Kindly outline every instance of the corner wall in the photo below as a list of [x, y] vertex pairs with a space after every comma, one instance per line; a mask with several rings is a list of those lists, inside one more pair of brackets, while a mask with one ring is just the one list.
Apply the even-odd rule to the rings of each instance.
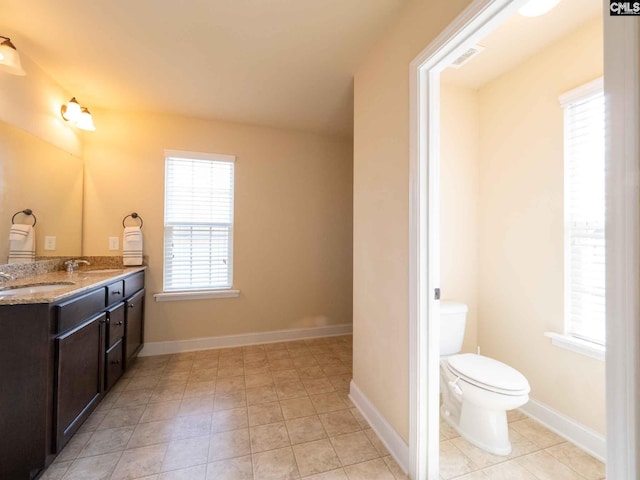
[[[144, 218], [144, 252], [148, 257], [145, 340], [151, 342], [183, 340], [206, 337], [352, 323], [352, 140], [284, 130], [166, 115], [138, 114], [97, 110], [93, 113], [98, 129], [86, 137], [85, 158], [84, 255], [120, 254], [108, 250], [108, 236], [122, 237], [122, 218], [135, 210]], [[195, 151], [236, 155], [235, 187], [234, 266], [234, 288], [241, 290], [240, 297], [155, 303], [152, 295], [162, 291], [164, 190], [164, 149]]]

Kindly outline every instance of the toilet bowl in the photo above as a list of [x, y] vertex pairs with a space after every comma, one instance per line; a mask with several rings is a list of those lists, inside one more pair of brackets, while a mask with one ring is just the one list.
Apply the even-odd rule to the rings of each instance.
[[494, 359], [476, 354], [457, 354], [460, 350], [466, 322], [467, 308], [465, 304], [442, 301], [441, 306], [441, 338], [440, 385], [442, 397], [441, 417], [464, 438], [477, 447], [496, 455], [510, 455], [512, 448], [509, 440], [506, 411], [523, 406], [529, 399], [530, 387], [525, 377], [515, 369]]

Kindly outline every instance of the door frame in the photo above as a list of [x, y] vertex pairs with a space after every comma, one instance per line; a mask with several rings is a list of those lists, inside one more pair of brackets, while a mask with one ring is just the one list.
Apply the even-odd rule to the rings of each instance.
[[[409, 285], [409, 381], [410, 385], [409, 440], [409, 475], [416, 480], [437, 480], [439, 476], [439, 324], [439, 303], [435, 298], [435, 290], [440, 287], [439, 202], [440, 162], [440, 73], [450, 62], [516, 12], [528, 0], [474, 0], [445, 30], [410, 63], [410, 111], [409, 234], [410, 248]], [[636, 453], [640, 443], [640, 415], [635, 396], [640, 389], [640, 353], [637, 347], [640, 343], [640, 196], [639, 189], [640, 167], [640, 141], [637, 137], [640, 127], [640, 21], [635, 17], [609, 17], [607, 0], [603, 0], [604, 25], [605, 87], [608, 129], [606, 160], [607, 164], [607, 288], [609, 293], [607, 300], [607, 459], [607, 478], [636, 479], [638, 472]]]

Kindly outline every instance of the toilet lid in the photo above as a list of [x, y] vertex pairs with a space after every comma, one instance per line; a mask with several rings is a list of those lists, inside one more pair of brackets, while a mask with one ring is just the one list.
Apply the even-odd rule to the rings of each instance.
[[460, 354], [447, 358], [447, 362], [451, 371], [456, 375], [462, 378], [466, 381], [482, 388], [510, 395], [520, 395], [529, 393], [530, 387], [526, 378], [519, 372], [515, 369], [505, 364], [494, 359], [475, 354]]

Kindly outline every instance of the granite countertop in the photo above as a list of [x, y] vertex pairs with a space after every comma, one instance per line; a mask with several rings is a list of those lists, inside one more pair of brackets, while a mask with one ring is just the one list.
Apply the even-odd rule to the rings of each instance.
[[[64, 271], [59, 271], [26, 277], [15, 280], [0, 283], [0, 305], [34, 304], [41, 303], [53, 303], [98, 287], [106, 285], [133, 273], [145, 270], [147, 266], [137, 267], [87, 267], [81, 268], [71, 273]], [[34, 286], [44, 284], [59, 284], [59, 289], [48, 291], [5, 296], [2, 295], [11, 291], [10, 287]]]

